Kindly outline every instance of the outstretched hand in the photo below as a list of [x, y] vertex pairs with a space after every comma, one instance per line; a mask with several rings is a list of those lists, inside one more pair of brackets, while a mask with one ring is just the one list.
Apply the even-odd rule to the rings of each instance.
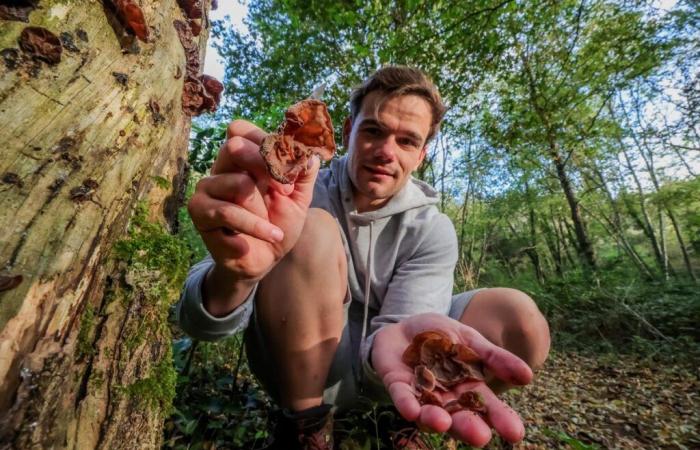
[[497, 378], [510, 384], [525, 385], [532, 381], [533, 373], [526, 363], [511, 353], [491, 343], [474, 329], [444, 315], [426, 313], [411, 317], [399, 323], [388, 325], [380, 330], [374, 340], [372, 352], [372, 364], [387, 389], [398, 412], [407, 420], [416, 422], [421, 429], [437, 432], [448, 432], [456, 439], [474, 446], [484, 446], [491, 438], [491, 427], [507, 441], [514, 443], [523, 439], [525, 433], [523, 424], [517, 413], [497, 397], [484, 381], [470, 381], [455, 386], [442, 395], [445, 401], [458, 398], [461, 393], [468, 390], [479, 392], [484, 400], [486, 411], [484, 416], [465, 410], [451, 414], [441, 407], [433, 405], [421, 405], [416, 398], [413, 387], [414, 371], [401, 361], [403, 353], [415, 335], [428, 330], [439, 330], [449, 335], [453, 342], [465, 344], [480, 356], [487, 371]]

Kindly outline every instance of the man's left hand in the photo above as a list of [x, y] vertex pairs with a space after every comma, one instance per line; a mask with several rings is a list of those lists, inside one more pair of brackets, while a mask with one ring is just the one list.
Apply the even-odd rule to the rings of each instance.
[[416, 334], [430, 330], [439, 330], [449, 335], [453, 342], [467, 345], [480, 356], [486, 370], [496, 378], [514, 385], [526, 385], [532, 380], [533, 374], [529, 366], [515, 355], [491, 343], [474, 329], [446, 316], [432, 313], [426, 313], [411, 317], [399, 323], [385, 326], [378, 333], [373, 343], [372, 364], [388, 391], [397, 410], [406, 420], [413, 421], [423, 430], [442, 433], [447, 432], [460, 441], [479, 447], [484, 446], [491, 438], [491, 427], [508, 442], [514, 443], [523, 439], [525, 433], [523, 424], [518, 414], [495, 395], [484, 381], [466, 382], [453, 387], [442, 396], [445, 401], [458, 397], [464, 391], [471, 390], [480, 393], [484, 401], [486, 412], [483, 416], [471, 411], [461, 411], [451, 414], [441, 407], [433, 405], [421, 405], [416, 398], [413, 387], [414, 371], [402, 362], [402, 355]]

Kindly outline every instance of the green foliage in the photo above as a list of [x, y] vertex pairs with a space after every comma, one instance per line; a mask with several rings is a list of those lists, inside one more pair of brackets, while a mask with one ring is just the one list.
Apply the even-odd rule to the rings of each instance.
[[226, 446], [230, 448], [260, 448], [268, 435], [268, 417], [269, 401], [250, 374], [245, 363], [239, 366], [238, 359], [242, 341], [240, 335], [214, 343], [194, 342], [185, 336], [173, 342], [174, 361], [177, 372], [177, 395], [174, 405], [174, 413], [166, 423], [164, 443], [164, 448], [187, 449], [193, 444], [211, 443], [217, 447]]
[[[118, 286], [109, 294], [126, 305], [139, 307], [140, 320], [128, 322], [124, 330], [124, 348], [130, 352], [136, 349], [149, 339], [169, 341], [171, 336], [167, 319], [170, 306], [178, 297], [179, 291], [184, 281], [190, 261], [190, 251], [182, 241], [168, 232], [163, 225], [148, 219], [148, 207], [142, 203], [136, 207], [130, 222], [127, 236], [116, 243], [112, 255], [123, 265], [126, 290]], [[166, 416], [171, 413], [172, 401], [175, 395], [176, 372], [173, 366], [171, 351], [169, 347], [162, 359], [154, 362], [147, 375], [130, 385], [117, 387], [116, 391], [135, 399], [144, 406], [161, 410]], [[84, 314], [79, 335], [79, 349], [86, 347], [81, 342], [90, 342], [80, 338], [84, 334], [89, 337], [95, 314], [89, 307]], [[97, 387], [103, 383], [103, 374], [95, 373], [90, 382]]]
[[177, 289], [184, 281], [190, 261], [190, 254], [187, 248], [178, 237], [171, 235], [161, 224], [149, 221], [148, 216], [148, 210], [145, 204], [138, 204], [131, 220], [127, 238], [117, 242], [114, 247], [115, 257], [127, 264], [130, 273], [136, 275], [140, 272], [151, 272], [157, 275], [147, 293], [147, 298], [154, 303], [163, 300], [168, 304], [172, 301], [169, 295], [172, 289]]
[[208, 172], [217, 156], [220, 148], [225, 141], [228, 122], [223, 122], [213, 125], [201, 124], [196, 121], [192, 125], [192, 130], [188, 157], [188, 161], [192, 169], [197, 173], [204, 174]]
[[[200, 236], [197, 231], [187, 210], [186, 206], [179, 208], [178, 215], [179, 226], [178, 233], [178, 237], [187, 247], [191, 255], [191, 263], [202, 260], [207, 254], [207, 250]], [[194, 171], [188, 179], [186, 190], [186, 199], [190, 199], [194, 191], [196, 184], [200, 180], [202, 175]]]
[[566, 445], [573, 450], [598, 450], [600, 447], [596, 445], [592, 445], [586, 444], [570, 436], [566, 432], [549, 429], [545, 429], [544, 434], [557, 440], [562, 444]]

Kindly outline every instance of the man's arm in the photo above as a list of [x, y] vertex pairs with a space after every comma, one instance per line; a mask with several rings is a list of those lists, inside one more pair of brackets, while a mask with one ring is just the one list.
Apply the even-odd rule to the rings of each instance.
[[193, 336], [212, 339], [224, 336], [245, 325], [249, 316], [256, 285], [282, 258], [295, 244], [301, 233], [312, 196], [313, 188], [320, 164], [316, 157], [310, 159], [308, 168], [291, 184], [283, 185], [271, 179], [260, 151], [260, 145], [266, 133], [249, 122], [238, 120], [229, 125], [226, 142], [222, 147], [211, 170], [211, 175], [200, 180], [187, 207], [195, 226], [211, 256], [191, 269], [178, 310], [178, 318], [184, 330]]
[[[206, 280], [215, 267], [214, 261], [209, 254], [205, 259], [194, 265], [189, 271], [182, 294], [176, 309], [176, 316], [179, 326], [189, 335], [197, 339], [210, 341], [215, 340], [234, 334], [247, 326], [252, 313], [253, 299], [258, 285], [254, 285], [244, 298], [238, 302], [225, 314], [217, 314], [206, 306], [207, 302], [206, 289], [212, 289], [216, 291], [216, 287], [210, 288], [205, 287]], [[224, 279], [224, 284], [220, 289], [225, 292], [230, 289]]]

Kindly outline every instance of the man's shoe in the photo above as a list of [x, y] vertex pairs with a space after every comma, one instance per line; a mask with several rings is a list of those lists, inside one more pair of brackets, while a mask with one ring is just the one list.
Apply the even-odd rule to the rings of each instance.
[[333, 450], [333, 414], [331, 405], [323, 404], [322, 405], [297, 412], [292, 412], [285, 409], [279, 414], [271, 445], [266, 448], [269, 450], [281, 449], [288, 450]]

